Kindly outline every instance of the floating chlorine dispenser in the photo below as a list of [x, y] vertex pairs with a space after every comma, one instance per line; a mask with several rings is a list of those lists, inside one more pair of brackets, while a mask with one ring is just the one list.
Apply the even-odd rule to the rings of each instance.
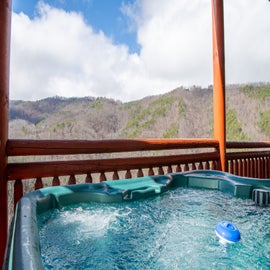
[[241, 237], [240, 238], [240, 233], [237, 227], [233, 224], [227, 221], [221, 221], [216, 225], [215, 230], [216, 234], [219, 238], [221, 243], [235, 243], [239, 241], [240, 241]]

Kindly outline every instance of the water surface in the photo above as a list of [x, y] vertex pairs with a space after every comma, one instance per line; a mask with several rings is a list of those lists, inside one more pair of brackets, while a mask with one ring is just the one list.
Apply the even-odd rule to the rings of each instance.
[[[243, 200], [218, 191], [209, 190], [178, 188], [156, 197], [129, 203], [97, 203], [73, 205], [47, 212], [39, 217], [41, 250], [43, 263], [46, 269], [149, 269], [155, 270], [178, 269], [270, 269], [270, 221], [269, 208], [256, 207], [251, 200]], [[228, 220], [234, 223], [240, 231], [242, 240], [238, 243], [225, 246], [221, 244], [215, 234], [215, 225], [222, 220]]]

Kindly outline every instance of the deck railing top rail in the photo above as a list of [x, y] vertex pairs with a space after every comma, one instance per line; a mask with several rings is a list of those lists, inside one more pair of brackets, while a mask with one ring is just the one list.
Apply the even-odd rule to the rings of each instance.
[[229, 149], [241, 149], [254, 148], [252, 149], [258, 148], [256, 149], [263, 148], [270, 148], [270, 141], [255, 142], [243, 141], [227, 141], [226, 144], [226, 148]]
[[123, 152], [142, 151], [178, 149], [201, 148], [218, 148], [219, 144], [218, 140], [212, 139], [118, 139], [114, 140], [40, 140], [8, 140], [6, 151], [8, 156], [20, 156], [43, 155], [58, 155], [81, 154], [111, 153], [116, 152], [118, 153]]

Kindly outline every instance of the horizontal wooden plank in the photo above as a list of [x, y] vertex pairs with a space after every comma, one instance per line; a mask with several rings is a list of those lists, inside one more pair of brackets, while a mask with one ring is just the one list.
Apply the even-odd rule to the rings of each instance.
[[120, 139], [116, 140], [8, 140], [7, 147], [7, 156], [12, 156], [46, 155], [57, 155], [80, 154], [108, 153], [119, 152], [144, 151], [153, 150], [185, 149], [192, 148], [218, 148], [219, 144], [217, 140], [211, 139]]
[[250, 148], [270, 148], [270, 141], [258, 142], [239, 141], [227, 141], [226, 143], [226, 147], [229, 148], [241, 149]]
[[7, 172], [8, 180], [23, 179], [27, 179], [41, 177], [47, 177], [93, 173], [107, 172], [131, 170], [131, 169], [148, 168], [181, 164], [185, 164], [206, 161], [219, 161], [219, 153], [215, 151], [213, 152], [202, 153], [196, 154], [176, 155], [164, 156], [125, 158], [105, 159], [62, 161], [39, 162], [23, 163], [9, 163], [7, 167]]
[[249, 151], [245, 152], [241, 151], [243, 152], [228, 152], [226, 155], [226, 159], [229, 160], [245, 159], [254, 158], [259, 158], [270, 157], [270, 151]]

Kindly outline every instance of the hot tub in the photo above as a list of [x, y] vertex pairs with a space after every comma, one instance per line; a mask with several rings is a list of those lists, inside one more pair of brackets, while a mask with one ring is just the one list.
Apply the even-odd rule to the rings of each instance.
[[[10, 231], [9, 242], [7, 248], [4, 269], [23, 269], [27, 270], [48, 269], [185, 269], [196, 269], [202, 267], [204, 260], [209, 269], [220, 267], [229, 267], [236, 263], [238, 268], [244, 268], [253, 263], [257, 266], [270, 267], [270, 235], [269, 231], [270, 219], [267, 207], [269, 203], [270, 180], [257, 180], [250, 178], [237, 177], [223, 172], [203, 170], [169, 174], [164, 176], [155, 176], [102, 182], [98, 184], [83, 184], [45, 188], [27, 194], [19, 201]], [[225, 216], [236, 222], [244, 238], [233, 247], [220, 245], [214, 231], [216, 223]], [[256, 224], [260, 222], [257, 229], [250, 224], [253, 219]], [[256, 247], [260, 248], [260, 254], [255, 256], [257, 252]], [[64, 216], [66, 221], [58, 221]], [[254, 256], [249, 253], [254, 251]]]

